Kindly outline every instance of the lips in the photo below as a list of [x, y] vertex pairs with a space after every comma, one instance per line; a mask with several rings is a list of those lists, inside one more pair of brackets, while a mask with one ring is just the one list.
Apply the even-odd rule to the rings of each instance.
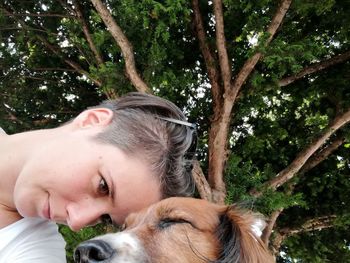
[[51, 219], [50, 210], [49, 198], [48, 198], [44, 206], [43, 211], [43, 217], [49, 220]]

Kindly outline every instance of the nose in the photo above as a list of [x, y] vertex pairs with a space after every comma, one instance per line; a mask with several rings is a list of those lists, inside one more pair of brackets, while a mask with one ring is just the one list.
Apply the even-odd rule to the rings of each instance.
[[106, 242], [101, 240], [90, 240], [82, 243], [77, 247], [74, 253], [74, 261], [77, 263], [89, 263], [106, 262], [110, 260], [113, 257], [114, 251], [110, 245]]
[[85, 204], [81, 205], [72, 203], [74, 204], [71, 204], [66, 207], [68, 216], [67, 219], [67, 224], [70, 228], [72, 230], [76, 232], [80, 230], [82, 228], [86, 226], [89, 226], [94, 225], [98, 223], [100, 218], [103, 213], [103, 209], [100, 209], [96, 206], [89, 204]]

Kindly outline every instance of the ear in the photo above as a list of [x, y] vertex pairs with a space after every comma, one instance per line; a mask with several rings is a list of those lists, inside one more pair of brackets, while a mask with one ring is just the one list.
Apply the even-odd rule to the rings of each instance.
[[[243, 212], [235, 206], [227, 207], [227, 208], [220, 218], [220, 223], [217, 230], [219, 240], [222, 247], [222, 251], [220, 259], [218, 262], [223, 263], [235, 262], [244, 263], [271, 263], [275, 262], [265, 245], [254, 231], [254, 225], [257, 220], [253, 213]], [[261, 224], [261, 219], [258, 220]]]
[[84, 111], [77, 116], [73, 121], [74, 124], [80, 128], [98, 127], [98, 126], [102, 127], [106, 126], [110, 124], [113, 118], [113, 111], [107, 108], [93, 108]]

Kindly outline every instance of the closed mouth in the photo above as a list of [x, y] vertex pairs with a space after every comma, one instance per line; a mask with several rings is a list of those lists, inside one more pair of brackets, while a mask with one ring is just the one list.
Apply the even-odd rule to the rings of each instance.
[[49, 195], [47, 201], [45, 204], [43, 210], [43, 214], [44, 218], [48, 219], [49, 220], [51, 219], [50, 210]]

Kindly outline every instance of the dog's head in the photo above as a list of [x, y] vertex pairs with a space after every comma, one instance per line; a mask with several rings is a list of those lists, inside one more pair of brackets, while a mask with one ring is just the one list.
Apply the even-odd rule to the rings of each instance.
[[249, 213], [241, 212], [236, 206], [220, 206], [203, 200], [190, 198], [168, 198], [138, 213], [132, 214], [127, 217], [124, 230], [118, 233], [101, 236], [82, 243], [78, 246], [75, 252], [75, 262], [86, 263], [99, 262], [122, 263], [203, 263], [207, 262], [236, 263], [265, 263], [274, 262], [264, 245], [253, 229], [257, 222], [262, 222]]

